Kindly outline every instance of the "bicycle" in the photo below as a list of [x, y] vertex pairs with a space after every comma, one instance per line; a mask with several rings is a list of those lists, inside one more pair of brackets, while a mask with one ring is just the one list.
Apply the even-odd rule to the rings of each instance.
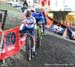
[[41, 30], [41, 26], [39, 25], [37, 25], [37, 39], [36, 44], [36, 48], [39, 48], [41, 45], [42, 34]]
[[31, 61], [32, 57], [32, 51], [33, 43], [33, 39], [29, 31], [27, 31], [26, 34], [26, 50], [27, 60], [30, 61]]

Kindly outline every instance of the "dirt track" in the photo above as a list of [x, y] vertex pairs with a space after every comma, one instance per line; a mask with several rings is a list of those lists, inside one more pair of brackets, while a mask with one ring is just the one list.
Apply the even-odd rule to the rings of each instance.
[[25, 53], [26, 52], [22, 51], [18, 54], [16, 56], [12, 56], [12, 57], [6, 60], [7, 66], [5, 67], [75, 67], [75, 44], [71, 42], [67, 41], [64, 40], [59, 38], [52, 35], [47, 35], [43, 37], [42, 41], [42, 45], [38, 50], [38, 54], [34, 59], [33, 57], [32, 61], [28, 62], [26, 59]]

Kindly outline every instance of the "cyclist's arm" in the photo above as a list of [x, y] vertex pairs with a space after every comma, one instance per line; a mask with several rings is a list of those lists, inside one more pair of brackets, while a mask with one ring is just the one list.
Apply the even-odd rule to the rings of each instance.
[[25, 24], [21, 24], [20, 29], [21, 31], [23, 29], [24, 25]]
[[25, 13], [23, 11], [21, 18], [21, 20], [24, 20], [25, 16]]
[[22, 14], [21, 19], [24, 20], [25, 18], [26, 9]]
[[25, 19], [24, 21], [23, 19], [21, 26], [20, 25], [20, 30], [22, 30], [26, 23]]
[[34, 29], [37, 29], [37, 26], [35, 17], [33, 17], [34, 21]]

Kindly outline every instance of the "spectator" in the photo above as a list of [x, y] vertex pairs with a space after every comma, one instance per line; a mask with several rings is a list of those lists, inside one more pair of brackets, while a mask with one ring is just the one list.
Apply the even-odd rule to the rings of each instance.
[[28, 4], [26, 0], [25, 0], [23, 4], [23, 7], [21, 8], [22, 12], [24, 12], [26, 8], [27, 9], [28, 8]]

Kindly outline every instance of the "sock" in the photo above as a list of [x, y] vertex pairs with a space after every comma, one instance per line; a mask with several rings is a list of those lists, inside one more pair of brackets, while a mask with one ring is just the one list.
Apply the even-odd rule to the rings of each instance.
[[43, 28], [41, 28], [41, 32], [43, 32]]
[[32, 51], [35, 52], [35, 44], [32, 48]]

